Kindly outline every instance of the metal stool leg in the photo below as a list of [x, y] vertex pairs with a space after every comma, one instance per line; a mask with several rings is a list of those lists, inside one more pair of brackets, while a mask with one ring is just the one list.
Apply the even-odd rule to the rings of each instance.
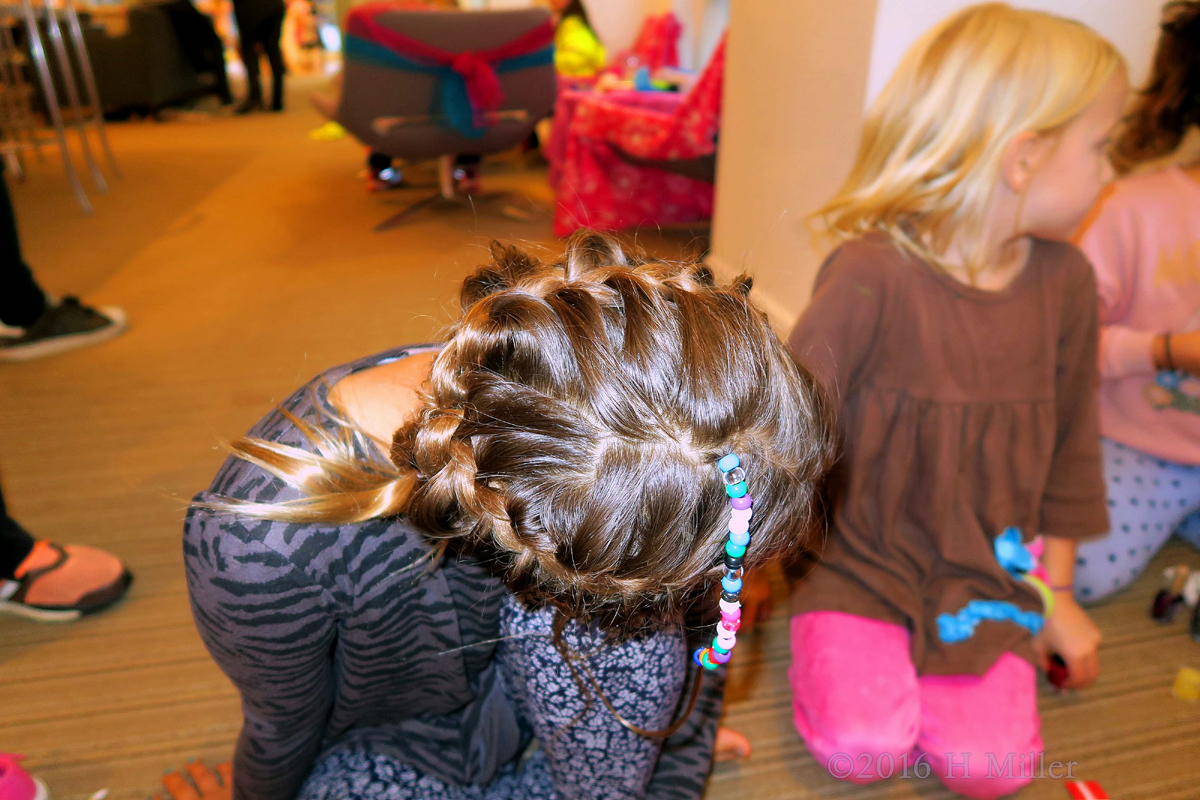
[[74, 69], [66, 49], [61, 30], [57, 13], [49, 0], [43, 0], [44, 13], [49, 37], [60, 67], [63, 81], [74, 118], [73, 124], [79, 135], [85, 162], [88, 167], [97, 190], [103, 193], [107, 192], [107, 184], [92, 155], [85, 121], [75, 78]]
[[102, 103], [97, 88], [93, 70], [83, 37], [74, 1], [66, 0], [65, 7], [69, 33], [72, 39], [88, 96], [88, 103], [91, 108], [92, 120], [106, 158], [115, 177], [119, 179], [123, 177], [110, 147], [106, 132]]
[[29, 47], [42, 86], [47, 107], [56, 136], [62, 157], [64, 167], [76, 198], [84, 213], [90, 216], [94, 211], [84, 189], [71, 159], [56, 93], [39, 32], [37, 28], [37, 21], [31, 0], [20, 0], [29, 39]]
[[[18, 59], [20, 52], [17, 48], [8, 24], [0, 26], [0, 57], [5, 69], [4, 79], [10, 82], [10, 106], [13, 111], [12, 125], [15, 130], [16, 138], [22, 141], [24, 146], [32, 148], [39, 163], [44, 163], [44, 155], [41, 149], [42, 141], [36, 129], [33, 118], [30, 87], [25, 81]], [[20, 18], [11, 18], [15, 22]]]

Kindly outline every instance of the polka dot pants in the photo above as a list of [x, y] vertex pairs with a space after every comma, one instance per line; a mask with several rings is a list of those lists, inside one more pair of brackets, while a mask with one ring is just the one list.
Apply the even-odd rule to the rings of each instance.
[[1075, 597], [1082, 602], [1096, 601], [1129, 585], [1143, 570], [1173, 532], [1200, 549], [1200, 466], [1182, 465], [1152, 457], [1108, 439], [1102, 439], [1101, 443], [1107, 487], [1111, 529], [1104, 537], [1079, 543], [1075, 575]]

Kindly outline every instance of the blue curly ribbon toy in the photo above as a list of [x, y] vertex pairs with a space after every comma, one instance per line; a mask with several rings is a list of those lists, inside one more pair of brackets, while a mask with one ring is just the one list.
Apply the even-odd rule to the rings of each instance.
[[[1011, 602], [990, 600], [972, 600], [956, 614], [943, 613], [936, 618], [939, 638], [946, 643], [957, 643], [972, 637], [978, 624], [985, 620], [1001, 622], [1009, 621], [1026, 628], [1036, 637], [1044, 628], [1044, 617], [1037, 612], [1022, 610]], [[995, 539], [994, 548], [997, 559], [1009, 574], [1020, 580], [1037, 566], [1034, 556], [1022, 541], [1020, 529], [1009, 526]]]

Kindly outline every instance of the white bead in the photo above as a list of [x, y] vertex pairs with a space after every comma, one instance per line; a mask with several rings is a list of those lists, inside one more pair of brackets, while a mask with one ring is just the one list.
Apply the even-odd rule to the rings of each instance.
[[732, 636], [736, 634], [736, 631], [729, 627], [723, 619], [718, 623], [717, 636], [724, 635], [722, 634]]
[[718, 631], [716, 638], [718, 644], [725, 650], [732, 650], [736, 643], [736, 636], [732, 634], [725, 635], [722, 631]]
[[753, 511], [752, 507], [745, 509], [731, 509], [731, 519], [738, 519], [743, 518], [748, 520], [752, 517]]
[[749, 519], [731, 519], [729, 528], [732, 533], [744, 533], [748, 532], [749, 526]]
[[731, 613], [740, 609], [741, 607], [741, 603], [737, 601], [733, 601], [733, 602], [722, 599], [719, 602], [719, 606], [721, 610]]

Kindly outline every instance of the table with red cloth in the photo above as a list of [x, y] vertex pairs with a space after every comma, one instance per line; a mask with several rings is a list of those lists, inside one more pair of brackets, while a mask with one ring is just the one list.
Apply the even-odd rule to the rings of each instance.
[[603, 93], [565, 88], [559, 92], [552, 135], [546, 151], [551, 164], [550, 181], [556, 192], [554, 233], [562, 237], [581, 227], [607, 231], [648, 224], [675, 224], [711, 218], [714, 185], [649, 166], [635, 166], [617, 152], [636, 158], [667, 161], [693, 159], [714, 154], [719, 126], [725, 43], [722, 39], [697, 83], [686, 93], [617, 91]]

